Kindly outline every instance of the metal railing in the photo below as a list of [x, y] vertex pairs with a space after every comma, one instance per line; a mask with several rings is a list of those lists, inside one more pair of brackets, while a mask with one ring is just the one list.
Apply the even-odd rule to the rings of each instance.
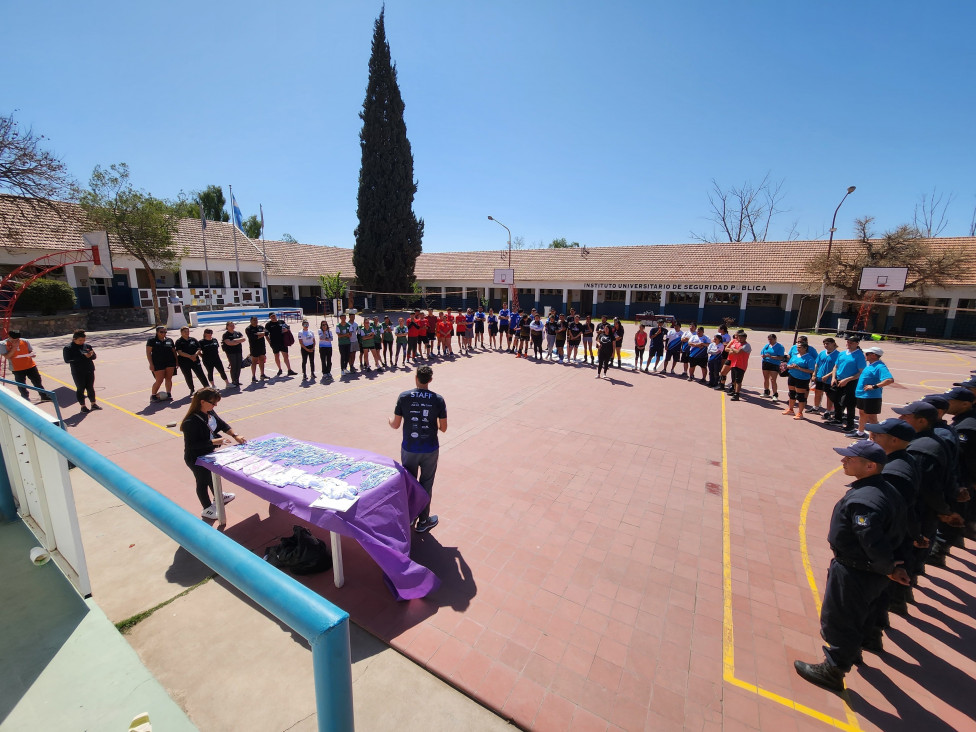
[[[0, 389], [0, 409], [36, 437], [50, 446], [258, 604], [307, 639], [311, 647], [318, 727], [321, 732], [343, 732], [354, 729], [348, 614], [295, 580], [268, 564], [250, 551], [194, 516], [68, 433], [48, 421], [7, 391]], [[5, 489], [0, 480], [0, 492]]]

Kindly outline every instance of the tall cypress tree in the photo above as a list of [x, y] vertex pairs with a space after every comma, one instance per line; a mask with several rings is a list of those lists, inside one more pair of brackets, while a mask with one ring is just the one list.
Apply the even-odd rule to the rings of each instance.
[[[413, 174], [413, 158], [403, 117], [404, 105], [397, 82], [397, 76], [385, 33], [384, 8], [375, 22], [366, 95], [360, 117], [364, 121], [360, 135], [362, 158], [359, 180], [357, 216], [359, 223], [354, 233], [356, 241], [353, 254], [353, 261], [359, 285], [365, 290], [377, 292], [409, 292], [414, 281], [415, 262], [421, 252], [424, 221], [416, 218], [412, 206], [417, 187]], [[381, 295], [377, 301], [377, 308], [383, 304]]]

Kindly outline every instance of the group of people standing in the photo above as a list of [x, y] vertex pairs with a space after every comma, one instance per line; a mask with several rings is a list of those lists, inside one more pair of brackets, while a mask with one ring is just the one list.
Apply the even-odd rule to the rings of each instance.
[[834, 556], [829, 567], [820, 621], [825, 657], [821, 663], [794, 662], [795, 669], [802, 678], [833, 691], [844, 691], [844, 675], [863, 660], [863, 651], [882, 653], [884, 633], [889, 626], [889, 613], [907, 616], [914, 601], [913, 588], [929, 566], [945, 567], [950, 550], [976, 538], [976, 382], [973, 376], [943, 394], [934, 394], [892, 410], [897, 417], [864, 423], [867, 438], [833, 450], [842, 456], [843, 473], [854, 480], [833, 509], [827, 538]]

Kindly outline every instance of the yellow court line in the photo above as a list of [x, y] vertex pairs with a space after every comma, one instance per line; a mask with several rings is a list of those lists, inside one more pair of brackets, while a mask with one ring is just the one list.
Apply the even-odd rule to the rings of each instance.
[[861, 731], [857, 719], [844, 697], [847, 721], [835, 718], [776, 693], [735, 677], [734, 652], [734, 632], [732, 612], [732, 578], [728, 467], [726, 395], [722, 394], [722, 469], [723, 487], [722, 494], [723, 530], [723, 680], [728, 683], [839, 729], [855, 732]]
[[[100, 398], [97, 403], [109, 406], [119, 411], [165, 432], [170, 435], [180, 437], [182, 433], [169, 429], [142, 416], [115, 404], [113, 402]], [[45, 372], [40, 372], [46, 378], [73, 389], [74, 385], [63, 381]]]
[[799, 526], [800, 551], [808, 583], [813, 594], [818, 616], [821, 612], [822, 604], [809, 556], [806, 534], [806, 526], [809, 508], [813, 498], [822, 485], [830, 478], [842, 470], [839, 466], [821, 478], [808, 492], [802, 504], [800, 513]]

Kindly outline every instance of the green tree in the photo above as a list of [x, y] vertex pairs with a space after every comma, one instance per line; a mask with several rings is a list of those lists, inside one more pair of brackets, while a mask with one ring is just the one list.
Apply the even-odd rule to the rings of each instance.
[[[364, 290], [378, 292], [408, 292], [414, 280], [415, 263], [422, 249], [424, 222], [415, 216], [412, 207], [417, 185], [413, 176], [413, 158], [403, 116], [404, 106], [385, 33], [383, 9], [375, 22], [366, 95], [360, 117], [363, 123], [360, 135], [362, 158], [359, 180], [357, 214], [359, 223], [355, 230], [353, 258], [357, 279]], [[376, 307], [383, 308], [383, 295], [378, 295]]]
[[331, 300], [341, 298], [345, 292], [346, 288], [346, 284], [341, 278], [341, 271], [333, 275], [319, 275], [320, 285], [322, 289], [324, 297]]
[[183, 252], [178, 249], [174, 237], [179, 221], [178, 211], [173, 204], [136, 189], [131, 185], [129, 169], [126, 163], [112, 164], [108, 171], [96, 165], [89, 183], [89, 189], [81, 193], [80, 204], [91, 222], [107, 231], [112, 242], [142, 264], [149, 278], [156, 323], [162, 322], [158, 305], [155, 270], [159, 268], [172, 271], [178, 269]]
[[[225, 210], [226, 202], [220, 185], [210, 185], [202, 191], [197, 194], [197, 198], [203, 206], [205, 217], [208, 220], [213, 221], [226, 222], [230, 221], [229, 213]], [[199, 214], [195, 217], [199, 219]]]
[[53, 315], [62, 310], [70, 310], [74, 308], [76, 300], [74, 291], [67, 282], [52, 279], [42, 278], [35, 281], [22, 290], [15, 304], [15, 310], [19, 312], [30, 311], [39, 311], [43, 315]]
[[288, 243], [298, 243], [296, 239], [289, 233], [285, 232], [281, 237], [281, 241]]
[[256, 215], [252, 215], [243, 221], [243, 230], [247, 237], [251, 239], [258, 239], [261, 237], [262, 229], [260, 220]]
[[555, 239], [547, 246], [552, 249], [564, 248], [580, 248], [580, 244], [576, 241], [569, 243], [565, 237], [561, 238]]

